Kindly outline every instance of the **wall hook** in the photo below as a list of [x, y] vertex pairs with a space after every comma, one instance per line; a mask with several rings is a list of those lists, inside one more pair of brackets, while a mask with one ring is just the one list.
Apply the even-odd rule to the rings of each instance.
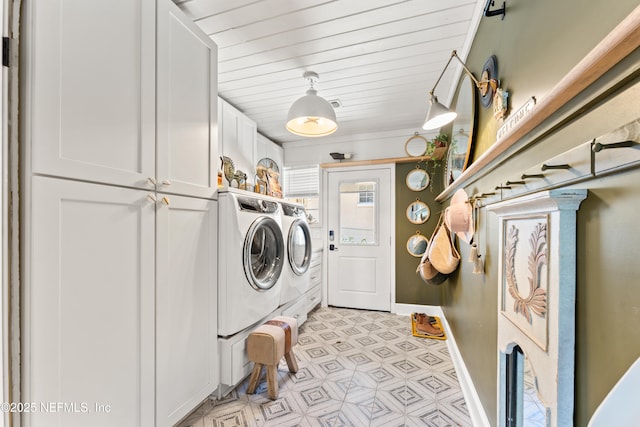
[[504, 20], [505, 15], [506, 11], [506, 2], [504, 1], [503, 0], [502, 7], [498, 9], [490, 10], [491, 7], [495, 6], [495, 1], [493, 0], [487, 0], [487, 2], [484, 9], [484, 16], [486, 17], [490, 17], [494, 16], [501, 15], [501, 20]]
[[484, 198], [486, 197], [495, 195], [495, 192], [489, 192], [487, 193], [481, 193], [479, 197], [478, 195], [478, 198]]
[[505, 184], [508, 186], [515, 185], [523, 185], [527, 183], [524, 181], [511, 181], [507, 180]]
[[541, 170], [543, 171], [555, 169], [569, 169], [572, 167], [568, 164], [550, 165], [544, 164], [541, 166]]
[[496, 190], [511, 189], [511, 187], [509, 186], [504, 186], [498, 185], [500, 186], [496, 186], [495, 189]]
[[544, 178], [544, 174], [522, 174], [521, 177], [521, 179], [525, 179], [536, 178]]
[[592, 150], [595, 154], [605, 149], [620, 148], [626, 148], [634, 146], [637, 142], [629, 140], [615, 143], [603, 144], [595, 141], [592, 145]]

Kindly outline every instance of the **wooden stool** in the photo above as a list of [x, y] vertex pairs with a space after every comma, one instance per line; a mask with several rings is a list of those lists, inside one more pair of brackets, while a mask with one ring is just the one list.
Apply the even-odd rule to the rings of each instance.
[[248, 385], [247, 394], [254, 394], [262, 371], [262, 365], [266, 366], [267, 378], [268, 397], [273, 400], [278, 398], [277, 366], [284, 355], [290, 372], [295, 373], [299, 370], [292, 348], [297, 342], [298, 331], [296, 318], [278, 316], [255, 329], [249, 336], [247, 340], [247, 354], [249, 359], [255, 363]]

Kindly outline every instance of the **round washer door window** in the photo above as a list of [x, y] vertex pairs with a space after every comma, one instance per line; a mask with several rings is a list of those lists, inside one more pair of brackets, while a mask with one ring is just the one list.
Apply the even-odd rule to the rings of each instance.
[[243, 259], [245, 274], [251, 286], [257, 290], [267, 290], [273, 287], [277, 282], [281, 274], [283, 266], [284, 250], [284, 245], [281, 228], [273, 218], [267, 217], [261, 217], [254, 221], [251, 225], [245, 238], [243, 255]]
[[311, 241], [310, 230], [306, 222], [298, 219], [291, 224], [288, 236], [288, 243], [287, 247], [289, 263], [294, 273], [298, 275], [304, 274], [309, 268], [312, 250]]

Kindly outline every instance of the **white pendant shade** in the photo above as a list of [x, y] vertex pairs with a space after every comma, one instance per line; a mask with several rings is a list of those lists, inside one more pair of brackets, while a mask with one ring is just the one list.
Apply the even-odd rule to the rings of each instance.
[[457, 113], [448, 109], [448, 108], [438, 102], [437, 97], [431, 95], [429, 109], [427, 113], [423, 127], [424, 130], [429, 130], [438, 129], [446, 125], [451, 122], [457, 117]]
[[[317, 91], [313, 87], [313, 80], [311, 80], [312, 87], [306, 93], [306, 95], [300, 98], [293, 103], [288, 113], [286, 127], [288, 131], [296, 135], [307, 137], [319, 137], [333, 134], [337, 129], [336, 115], [332, 106], [323, 98], [317, 95]], [[312, 77], [317, 78], [316, 74], [305, 73], [305, 77]]]

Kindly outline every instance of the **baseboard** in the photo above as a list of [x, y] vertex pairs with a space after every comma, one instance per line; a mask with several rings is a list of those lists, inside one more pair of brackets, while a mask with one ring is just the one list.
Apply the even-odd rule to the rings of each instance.
[[458, 375], [463, 394], [465, 398], [472, 422], [474, 427], [491, 427], [472, 380], [460, 353], [453, 334], [443, 313], [441, 321], [447, 337], [448, 348]]
[[409, 316], [413, 313], [424, 313], [430, 316], [436, 316], [441, 317], [443, 314], [440, 306], [415, 305], [413, 304], [394, 304], [392, 312], [395, 314], [406, 316]]
[[431, 316], [435, 316], [439, 317], [446, 334], [447, 338], [446, 342], [455, 368], [467, 406], [474, 427], [490, 427], [490, 424], [468, 371], [457, 346], [454, 336], [443, 312], [440, 306], [434, 306], [403, 304], [394, 304], [394, 313], [401, 315], [410, 315], [415, 312], [424, 313]]

